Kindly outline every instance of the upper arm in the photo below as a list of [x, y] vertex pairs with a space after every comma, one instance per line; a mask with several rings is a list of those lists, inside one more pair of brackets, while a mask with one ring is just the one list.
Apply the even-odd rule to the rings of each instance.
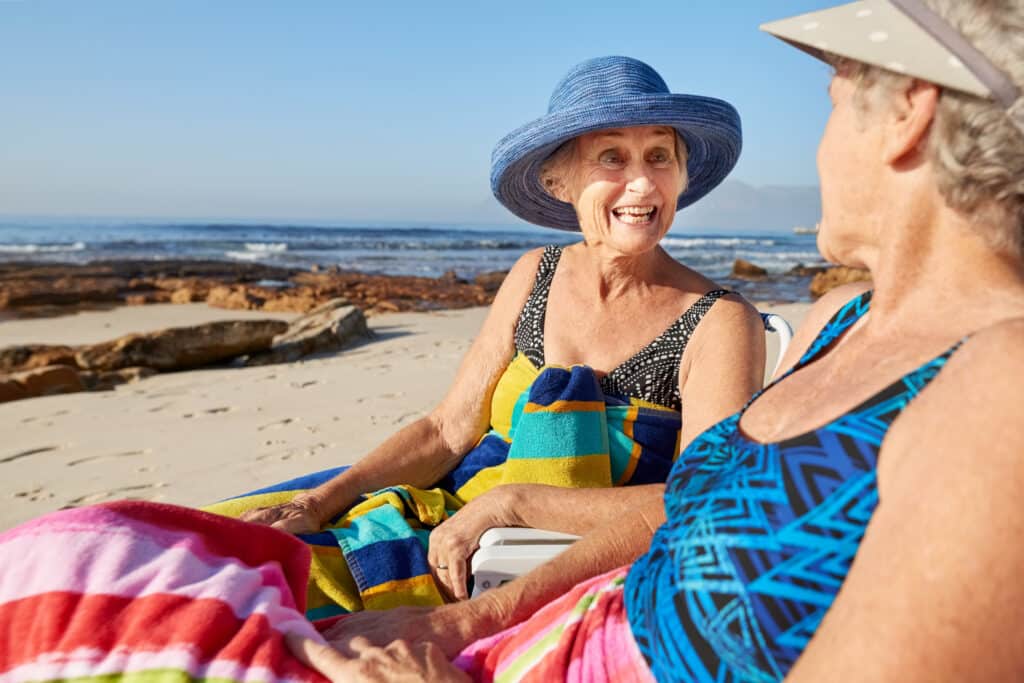
[[790, 344], [782, 358], [773, 379], [781, 376], [795, 365], [811, 345], [821, 330], [840, 308], [854, 298], [872, 288], [871, 281], [859, 281], [834, 288], [819, 298], [813, 305], [796, 331]]
[[697, 328], [681, 359], [680, 383], [683, 411], [681, 447], [685, 447], [695, 436], [722, 419], [739, 410], [761, 385], [765, 361], [765, 336], [763, 323], [757, 311], [744, 299], [738, 295], [728, 295], [717, 301]]
[[487, 429], [490, 421], [490, 404], [492, 391], [514, 353], [514, 328], [520, 312], [532, 288], [543, 249], [529, 251], [515, 263], [497, 293], [481, 329], [461, 363], [449, 391], [431, 414], [430, 419], [434, 421], [447, 447], [452, 453], [461, 457]]
[[1021, 321], [976, 336], [952, 357], [942, 372], [892, 425], [882, 451], [879, 478], [880, 502], [870, 522], [847, 579], [814, 638], [792, 672], [792, 681], [963, 681], [1024, 680], [1024, 518], [1024, 425], [1019, 416], [1024, 398], [1024, 325]]

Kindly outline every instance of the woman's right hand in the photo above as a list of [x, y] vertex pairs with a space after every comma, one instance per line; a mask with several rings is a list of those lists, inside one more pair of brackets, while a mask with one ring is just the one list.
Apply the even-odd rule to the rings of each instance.
[[300, 495], [290, 501], [282, 504], [250, 510], [244, 513], [241, 518], [243, 521], [270, 526], [292, 534], [315, 533], [320, 531], [322, 526], [318, 503], [312, 497]]

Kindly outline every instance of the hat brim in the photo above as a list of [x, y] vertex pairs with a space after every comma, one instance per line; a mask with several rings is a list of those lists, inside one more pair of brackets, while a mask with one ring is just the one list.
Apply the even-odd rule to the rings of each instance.
[[941, 86], [983, 97], [991, 95], [989, 90], [956, 56], [913, 20], [886, 0], [860, 0], [851, 3], [762, 24], [760, 29], [820, 59], [825, 59], [827, 53], [847, 58], [925, 80]]
[[702, 198], [721, 182], [734, 167], [741, 151], [742, 137], [739, 115], [731, 105], [721, 100], [693, 95], [665, 93], [609, 99], [599, 104], [564, 110], [542, 117], [515, 130], [499, 142], [492, 155], [491, 187], [496, 198], [515, 215], [533, 224], [572, 231], [580, 230], [573, 205], [558, 200], [547, 193], [540, 182], [540, 169], [546, 159], [563, 143], [582, 134], [605, 129], [655, 125], [672, 126], [683, 139], [688, 149], [687, 170], [689, 183], [677, 199], [676, 211]]

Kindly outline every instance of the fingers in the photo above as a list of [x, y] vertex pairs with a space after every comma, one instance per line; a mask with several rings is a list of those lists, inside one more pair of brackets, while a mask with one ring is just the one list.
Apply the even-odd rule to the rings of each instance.
[[331, 647], [294, 633], [285, 634], [285, 643], [293, 655], [301, 661], [308, 667], [320, 672], [334, 682], [349, 680], [350, 667], [347, 660]]

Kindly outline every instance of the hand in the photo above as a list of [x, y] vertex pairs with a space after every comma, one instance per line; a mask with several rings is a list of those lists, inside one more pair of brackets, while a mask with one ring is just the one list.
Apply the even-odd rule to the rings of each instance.
[[383, 648], [373, 645], [367, 638], [357, 637], [348, 642], [349, 658], [332, 647], [295, 634], [288, 634], [285, 641], [293, 654], [307, 666], [318, 671], [333, 682], [376, 682], [380, 683], [434, 681], [460, 683], [471, 680], [465, 673], [452, 666], [439, 648], [431, 643], [411, 645], [404, 641], [395, 641]]
[[503, 485], [490, 490], [469, 502], [454, 515], [435, 528], [429, 536], [428, 561], [438, 586], [450, 599], [464, 600], [469, 598], [467, 588], [471, 555], [479, 546], [479, 539], [486, 530], [493, 527], [514, 525], [516, 518], [512, 510], [513, 485]]
[[412, 646], [434, 643], [447, 657], [454, 657], [468, 645], [503, 624], [498, 614], [490, 615], [489, 609], [494, 609], [489, 603], [474, 600], [436, 607], [400, 607], [382, 611], [375, 610], [358, 612], [341, 618], [322, 634], [331, 646], [348, 656], [356, 656], [351, 643], [361, 637], [376, 646], [384, 647], [395, 641], [404, 641]]
[[290, 501], [278, 505], [250, 510], [244, 513], [241, 517], [243, 521], [270, 526], [292, 534], [315, 533], [321, 530], [321, 519], [315, 499], [300, 494]]

